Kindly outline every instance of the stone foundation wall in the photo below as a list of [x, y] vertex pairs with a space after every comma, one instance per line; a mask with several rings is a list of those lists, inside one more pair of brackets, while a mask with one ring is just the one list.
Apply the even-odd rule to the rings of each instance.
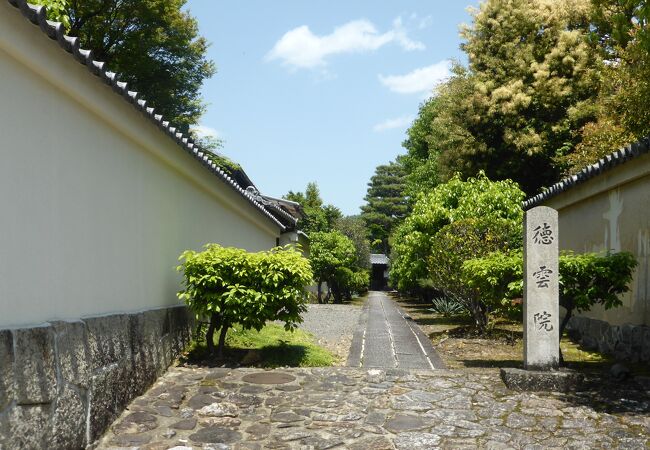
[[130, 314], [120, 314], [89, 318], [77, 321], [53, 322], [34, 328], [0, 330], [0, 450], [33, 448], [38, 449], [78, 449], [94, 443], [132, 399], [141, 394], [163, 373], [190, 341], [192, 318], [185, 305]]
[[642, 325], [637, 326], [628, 324], [622, 325], [611, 325], [605, 321], [577, 316], [573, 316], [566, 327], [570, 336], [585, 348], [598, 351], [613, 356], [618, 360], [634, 362], [650, 362], [650, 327]]

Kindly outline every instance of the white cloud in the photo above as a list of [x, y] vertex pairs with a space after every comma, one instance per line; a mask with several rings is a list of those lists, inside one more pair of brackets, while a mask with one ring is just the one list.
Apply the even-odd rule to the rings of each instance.
[[332, 55], [348, 53], [359, 53], [373, 51], [378, 49], [389, 43], [396, 43], [406, 51], [421, 50], [425, 48], [424, 44], [409, 38], [402, 24], [402, 19], [399, 17], [394, 20], [392, 29], [384, 33], [379, 33], [374, 24], [367, 20], [355, 20], [335, 28], [331, 34], [321, 36], [315, 35], [306, 24], [293, 29], [285, 33], [275, 44], [265, 57], [267, 61], [279, 60], [285, 65], [293, 69], [308, 69], [325, 66], [327, 63], [326, 59]]
[[377, 132], [381, 132], [392, 129], [401, 128], [405, 128], [409, 126], [415, 118], [412, 116], [403, 116], [397, 118], [387, 119], [377, 124], [373, 127], [373, 131]]
[[198, 137], [202, 138], [207, 137], [211, 137], [216, 139], [220, 139], [222, 137], [219, 131], [211, 127], [203, 125], [195, 125], [191, 127], [191, 131], [195, 132]]
[[404, 75], [391, 75], [387, 76], [379, 75], [380, 82], [394, 92], [402, 94], [428, 94], [439, 84], [451, 76], [451, 61], [445, 60], [429, 66], [416, 69]]

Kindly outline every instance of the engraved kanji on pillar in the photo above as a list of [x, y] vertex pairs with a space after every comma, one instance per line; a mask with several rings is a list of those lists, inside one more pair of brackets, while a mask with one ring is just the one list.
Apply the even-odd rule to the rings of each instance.
[[526, 212], [524, 226], [524, 368], [532, 370], [548, 370], [557, 368], [559, 364], [559, 314], [558, 213], [552, 208], [540, 206]]

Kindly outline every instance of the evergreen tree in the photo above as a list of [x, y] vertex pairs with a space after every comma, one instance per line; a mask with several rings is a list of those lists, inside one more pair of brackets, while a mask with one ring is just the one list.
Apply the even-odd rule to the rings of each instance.
[[368, 184], [368, 190], [365, 199], [367, 204], [361, 207], [362, 212], [361, 217], [365, 222], [372, 245], [373, 250], [378, 252], [389, 253], [389, 246], [388, 239], [393, 229], [409, 212], [408, 199], [405, 195], [405, 179], [406, 173], [402, 164], [399, 159], [395, 162], [391, 162], [386, 165], [381, 165], [376, 168], [375, 173]]

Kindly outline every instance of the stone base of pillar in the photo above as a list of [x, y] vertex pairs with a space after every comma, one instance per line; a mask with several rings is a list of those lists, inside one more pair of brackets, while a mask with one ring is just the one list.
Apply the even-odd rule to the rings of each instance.
[[526, 370], [514, 368], [501, 368], [500, 374], [503, 381], [509, 389], [523, 391], [539, 391], [562, 392], [578, 391], [584, 379], [584, 375], [569, 370], [545, 371]]

